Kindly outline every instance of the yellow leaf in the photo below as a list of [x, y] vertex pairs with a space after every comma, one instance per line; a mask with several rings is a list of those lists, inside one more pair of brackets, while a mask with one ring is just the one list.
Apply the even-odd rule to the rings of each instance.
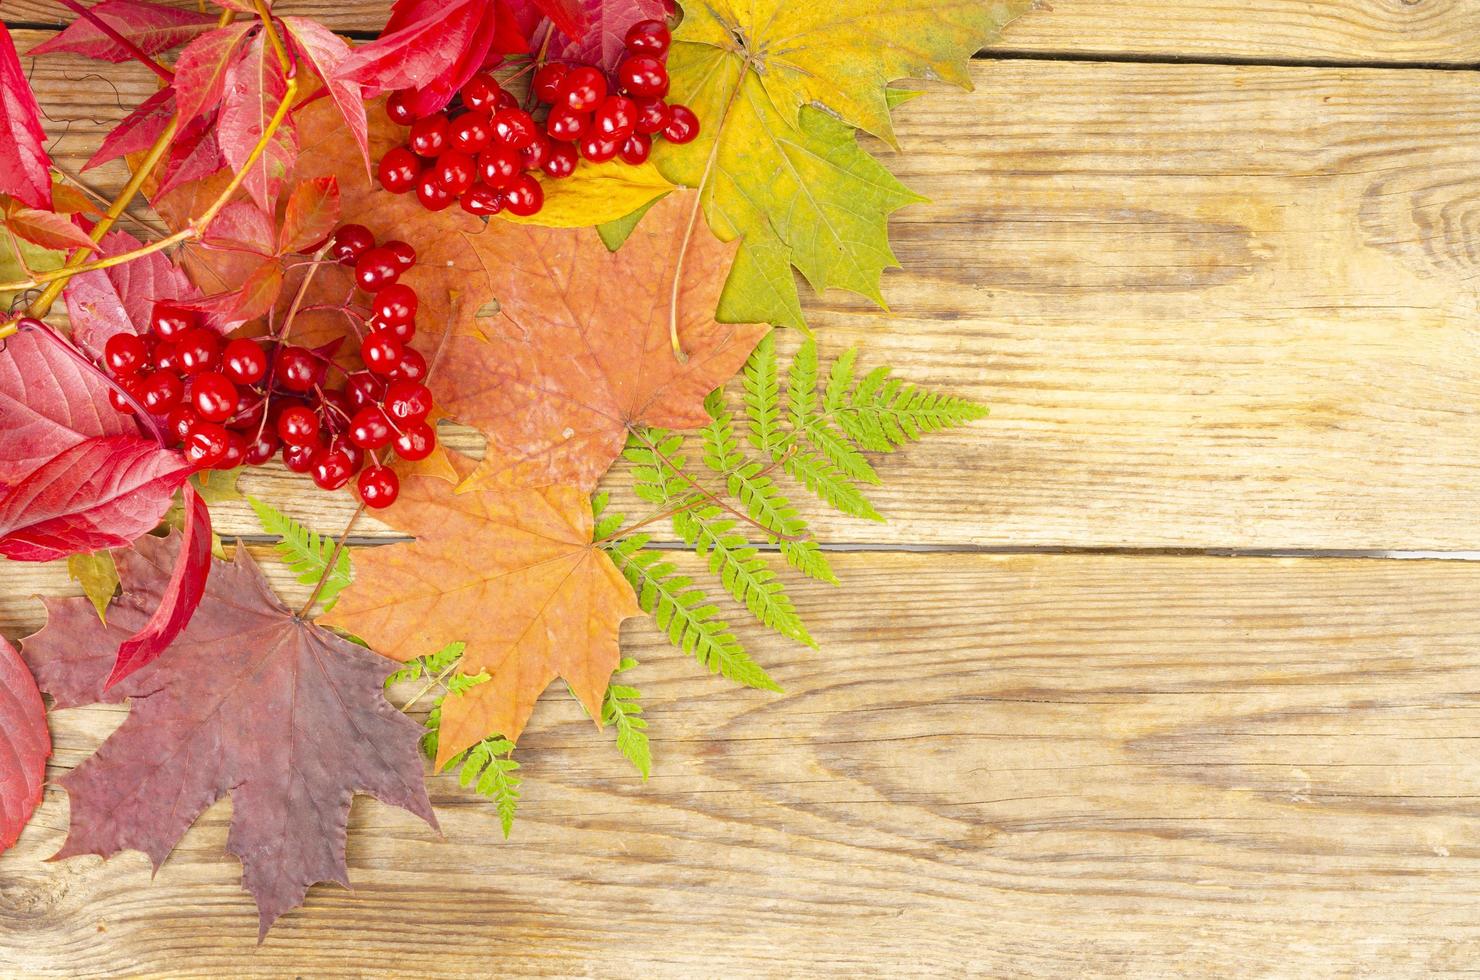
[[543, 209], [532, 217], [517, 217], [503, 211], [498, 217], [515, 223], [557, 227], [585, 227], [603, 224], [624, 217], [673, 189], [673, 184], [663, 177], [650, 161], [634, 168], [616, 159], [602, 164], [582, 163], [571, 177], [561, 180], [542, 179], [545, 198]]
[[89, 554], [74, 554], [67, 559], [68, 575], [81, 585], [85, 594], [96, 610], [100, 620], [105, 622], [105, 611], [119, 585], [120, 581], [112, 553], [106, 549]]

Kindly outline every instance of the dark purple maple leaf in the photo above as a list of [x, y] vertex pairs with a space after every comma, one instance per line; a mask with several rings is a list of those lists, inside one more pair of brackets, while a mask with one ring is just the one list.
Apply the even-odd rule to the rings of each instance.
[[[91, 12], [150, 56], [185, 43], [212, 28], [216, 21], [215, 16], [190, 10], [137, 0], [105, 0], [91, 8]], [[86, 17], [78, 19], [57, 35], [32, 49], [29, 54], [71, 53], [112, 63], [121, 63], [133, 57], [133, 53], [106, 34]]]
[[8, 135], [0, 140], [0, 190], [36, 209], [51, 210], [50, 160], [44, 146], [45, 137], [41, 124], [40, 110], [21, 64], [8, 27], [0, 23], [0, 125]]
[[0, 854], [12, 846], [42, 798], [46, 761], [52, 751], [42, 698], [30, 673], [10, 643], [0, 636]]
[[89, 759], [60, 781], [71, 799], [71, 828], [58, 858], [82, 854], [112, 855], [129, 848], [145, 852], [157, 868], [201, 812], [228, 793], [234, 809], [226, 848], [242, 860], [244, 885], [257, 901], [260, 939], [279, 916], [301, 903], [309, 887], [323, 880], [349, 886], [344, 850], [351, 799], [357, 790], [410, 811], [436, 827], [417, 750], [420, 727], [384, 701], [382, 681], [398, 665], [297, 617], [277, 599], [244, 547], [233, 562], [215, 561], [201, 606], [181, 636], [158, 660], [104, 692], [117, 641], [138, 629], [158, 602], [180, 547], [173, 538], [146, 538], [116, 557], [125, 591], [109, 608], [104, 626], [85, 597], [47, 600], [48, 625], [22, 643], [25, 659], [60, 708], [133, 699], [129, 718]]

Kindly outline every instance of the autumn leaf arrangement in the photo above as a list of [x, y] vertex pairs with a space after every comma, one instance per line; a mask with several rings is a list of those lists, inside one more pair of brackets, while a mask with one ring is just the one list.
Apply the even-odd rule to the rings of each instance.
[[[84, 170], [122, 157], [131, 177], [111, 200], [49, 159], [41, 109], [10, 33], [0, 29], [0, 108], [15, 139], [0, 147], [0, 297], [0, 556], [15, 561], [66, 561], [87, 596], [45, 599], [47, 624], [16, 648], [0, 638], [0, 852], [14, 843], [40, 800], [50, 746], [44, 705], [130, 704], [127, 720], [92, 756], [58, 780], [70, 799], [71, 825], [58, 857], [143, 850], [158, 867], [205, 808], [229, 794], [234, 808], [227, 844], [258, 907], [261, 936], [318, 882], [348, 883], [344, 849], [352, 796], [364, 792], [435, 823], [423, 761], [488, 799], [508, 834], [522, 791], [514, 752], [542, 693], [559, 679], [645, 778], [653, 764], [639, 692], [624, 680], [621, 623], [642, 614], [705, 670], [754, 689], [780, 690], [729, 620], [744, 613], [795, 643], [816, 646], [788, 591], [797, 578], [839, 582], [795, 501], [804, 494], [857, 519], [882, 520], [868, 498], [883, 453], [985, 414], [977, 405], [906, 384], [848, 351], [825, 364], [803, 318], [796, 273], [817, 293], [837, 286], [881, 303], [889, 215], [916, 200], [860, 143], [860, 135], [894, 143], [891, 109], [912, 94], [890, 83], [922, 77], [968, 85], [967, 63], [1029, 0], [839, 0], [829, 3], [620, 0], [397, 0], [378, 39], [355, 46], [311, 18], [276, 12], [267, 0], [222, 0], [208, 13], [142, 0], [63, 1], [77, 20], [28, 54], [138, 63], [158, 86], [108, 134]], [[260, 465], [298, 473], [303, 492], [343, 500], [349, 526], [326, 535], [256, 498], [248, 501], [288, 571], [310, 591], [305, 602], [285, 604], [246, 545], [225, 545], [212, 530], [212, 508], [241, 507], [237, 477]], [[344, 543], [368, 510], [408, 540], [350, 554]], [[643, 513], [615, 514], [602, 481], [624, 483]], [[789, 359], [778, 354], [777, 326], [803, 335]], [[668, 539], [697, 554], [699, 563], [678, 561]], [[158, 221], [136, 220], [144, 198]]]

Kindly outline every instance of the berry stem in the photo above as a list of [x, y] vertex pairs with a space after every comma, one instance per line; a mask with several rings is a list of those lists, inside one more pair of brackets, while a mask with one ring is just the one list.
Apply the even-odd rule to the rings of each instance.
[[675, 359], [681, 364], [687, 364], [688, 354], [683, 350], [679, 334], [679, 300], [683, 276], [684, 265], [703, 202], [705, 193], [717, 161], [723, 127], [742, 89], [752, 62], [751, 54], [747, 53], [737, 75], [737, 81], [719, 117], [713, 124], [713, 143], [698, 185], [694, 203], [676, 259], [670, 297], [670, 340]]
[[455, 660], [403, 705], [399, 708], [403, 713], [407, 712], [424, 697], [435, 688], [442, 685], [448, 676], [461, 665], [462, 658], [460, 657]]
[[160, 64], [132, 41], [120, 33], [93, 11], [76, 0], [58, 0], [65, 6], [84, 18], [105, 35], [125, 49], [133, 58], [147, 67], [162, 79], [167, 84], [173, 81], [174, 75], [172, 71]]
[[304, 619], [317, 601], [325, 586], [328, 578], [335, 568], [340, 555], [356, 522], [366, 509], [365, 505], [362, 501], [356, 509], [349, 520], [326, 564], [313, 590], [305, 603], [296, 615], [298, 619]]

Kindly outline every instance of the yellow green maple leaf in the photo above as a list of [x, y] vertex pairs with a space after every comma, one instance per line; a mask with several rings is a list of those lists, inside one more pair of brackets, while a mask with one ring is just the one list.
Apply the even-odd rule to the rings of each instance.
[[849, 289], [883, 305], [879, 282], [884, 269], [898, 265], [887, 241], [888, 215], [918, 199], [856, 143], [854, 126], [893, 142], [888, 83], [906, 77], [938, 78], [969, 86], [966, 59], [1032, 4], [1030, 0], [843, 0], [827, 3], [780, 0], [690, 0], [670, 53], [671, 99], [691, 106], [704, 124], [698, 139], [684, 147], [661, 143], [653, 157], [663, 175], [678, 184], [703, 188], [703, 205], [711, 227], [723, 240], [745, 239], [720, 305], [720, 320], [804, 326], [791, 267], [795, 266], [817, 292], [833, 287]]

